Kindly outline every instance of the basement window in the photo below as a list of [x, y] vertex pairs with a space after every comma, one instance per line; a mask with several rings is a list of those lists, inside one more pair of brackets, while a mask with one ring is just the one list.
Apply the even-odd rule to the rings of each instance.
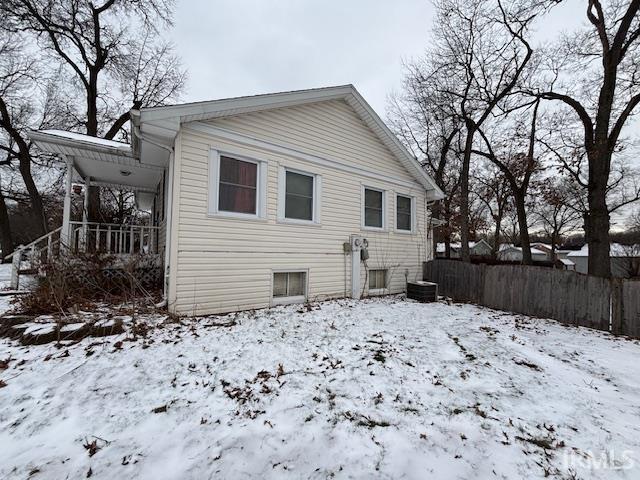
[[381, 291], [387, 288], [387, 269], [377, 269], [373, 270], [369, 270], [369, 291], [376, 294], [376, 291]]
[[292, 272], [273, 272], [273, 295], [274, 303], [285, 303], [304, 302], [306, 299], [307, 283], [307, 275], [306, 271], [296, 271]]

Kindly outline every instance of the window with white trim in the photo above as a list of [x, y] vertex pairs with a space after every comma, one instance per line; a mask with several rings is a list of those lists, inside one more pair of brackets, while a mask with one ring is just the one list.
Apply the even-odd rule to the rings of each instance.
[[385, 218], [384, 217], [384, 191], [365, 187], [364, 189], [364, 203], [363, 210], [364, 218], [363, 227], [384, 229]]
[[274, 299], [302, 297], [306, 297], [306, 272], [300, 271], [296, 272], [274, 272], [273, 277], [273, 295]]
[[222, 155], [220, 157], [219, 172], [218, 211], [240, 213], [257, 215], [258, 165], [256, 162], [251, 162]]
[[209, 214], [214, 215], [247, 218], [264, 218], [266, 214], [266, 178], [267, 162], [243, 157], [211, 150], [210, 158], [209, 193]]
[[396, 230], [411, 232], [413, 229], [413, 201], [411, 197], [400, 195], [396, 195]]
[[387, 288], [387, 269], [374, 269], [369, 271], [369, 290], [379, 290]]
[[321, 177], [321, 175], [282, 166], [279, 168], [278, 193], [278, 221], [287, 223], [320, 224]]

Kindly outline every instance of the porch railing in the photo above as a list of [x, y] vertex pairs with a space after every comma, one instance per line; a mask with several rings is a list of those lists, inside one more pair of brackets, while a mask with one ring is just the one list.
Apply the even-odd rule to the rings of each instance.
[[60, 247], [60, 237], [62, 226], [52, 231], [51, 231], [26, 245], [21, 245], [16, 248], [13, 253], [6, 256], [5, 259], [12, 259], [12, 269], [10, 281], [10, 289], [17, 290], [19, 286], [19, 278], [21, 273], [33, 273], [37, 270], [39, 263], [48, 261], [56, 255]]
[[152, 254], [157, 253], [157, 236], [159, 227], [144, 225], [126, 225], [71, 221], [70, 225], [69, 246], [72, 252], [95, 252], [111, 254]]

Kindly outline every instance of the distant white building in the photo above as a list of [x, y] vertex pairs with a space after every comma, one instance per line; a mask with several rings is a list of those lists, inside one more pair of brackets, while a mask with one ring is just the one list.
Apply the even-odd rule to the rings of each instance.
[[[612, 276], [623, 278], [636, 277], [640, 276], [640, 245], [622, 245], [618, 243], [612, 243], [610, 249], [611, 264]], [[588, 274], [588, 245], [584, 245], [579, 251], [572, 251], [567, 254], [567, 258], [575, 263], [575, 270], [580, 273]]]
[[567, 254], [571, 252], [571, 250], [561, 250], [557, 249], [554, 251], [552, 246], [553, 245], [539, 242], [530, 244], [532, 248], [543, 252], [546, 254], [546, 261], [552, 262], [556, 262], [556, 266], [562, 265], [565, 270], [575, 271], [575, 263], [571, 260], [567, 258]]
[[[510, 261], [521, 262], [523, 259], [522, 247], [517, 247], [512, 244], [501, 244], [499, 248], [498, 255], [498, 259], [506, 261]], [[549, 257], [545, 251], [532, 247], [531, 249], [532, 261], [549, 261]]]
[[[484, 240], [481, 240], [477, 242], [469, 242], [470, 254], [472, 256], [490, 256], [492, 248], [490, 244]], [[451, 251], [450, 258], [456, 259], [461, 257], [461, 242], [451, 242]], [[445, 243], [438, 243], [436, 249], [436, 256], [440, 258], [444, 258], [446, 253]]]

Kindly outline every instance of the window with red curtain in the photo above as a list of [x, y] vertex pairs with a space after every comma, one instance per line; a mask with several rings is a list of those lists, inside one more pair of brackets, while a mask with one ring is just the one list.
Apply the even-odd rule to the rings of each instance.
[[239, 160], [231, 157], [221, 156], [220, 161], [219, 195], [218, 204], [218, 210], [223, 211], [251, 214], [256, 214], [257, 210], [257, 164], [251, 162]]

